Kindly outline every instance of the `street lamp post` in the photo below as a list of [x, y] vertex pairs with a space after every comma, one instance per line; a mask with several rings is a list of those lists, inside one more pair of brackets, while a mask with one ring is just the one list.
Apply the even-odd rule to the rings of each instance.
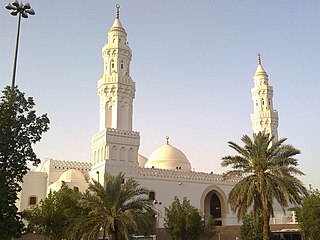
[[156, 207], [157, 212], [156, 219], [156, 239], [159, 240], [160, 240], [159, 233], [159, 223], [160, 215], [161, 211], [159, 210], [159, 206], [162, 205], [162, 202], [155, 200], [154, 199], [153, 203]]
[[99, 171], [96, 172], [97, 176], [98, 183], [100, 183], [99, 178]]
[[4, 7], [7, 9], [11, 11], [11, 15], [16, 16], [18, 15], [18, 25], [17, 30], [16, 43], [15, 52], [13, 69], [12, 78], [12, 84], [11, 86], [12, 90], [13, 90], [15, 86], [15, 82], [16, 68], [17, 63], [18, 47], [19, 43], [20, 27], [21, 17], [26, 18], [28, 18], [28, 15], [35, 15], [35, 12], [31, 7], [29, 3], [23, 4], [23, 3], [16, 0], [15, 0], [11, 3], [9, 3]]

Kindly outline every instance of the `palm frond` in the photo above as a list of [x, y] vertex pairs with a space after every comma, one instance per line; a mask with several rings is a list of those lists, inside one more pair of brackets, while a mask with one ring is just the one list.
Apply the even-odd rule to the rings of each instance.
[[298, 161], [295, 157], [300, 154], [299, 150], [288, 144], [285, 144], [286, 138], [276, 141], [269, 134], [262, 132], [253, 135], [253, 140], [248, 135], [244, 135], [241, 140], [245, 146], [242, 147], [232, 141], [227, 144], [239, 154], [237, 155], [228, 155], [222, 158], [221, 166], [226, 167], [231, 167], [232, 169], [225, 172], [222, 176], [226, 179], [234, 177], [240, 177], [238, 181], [228, 195], [229, 202], [231, 209], [237, 213], [238, 220], [243, 218], [249, 209], [262, 210], [267, 213], [269, 217], [274, 215], [273, 206], [275, 200], [284, 210], [289, 203], [300, 204], [302, 197], [307, 194], [306, 189], [296, 175], [303, 175], [302, 171], [298, 169]]

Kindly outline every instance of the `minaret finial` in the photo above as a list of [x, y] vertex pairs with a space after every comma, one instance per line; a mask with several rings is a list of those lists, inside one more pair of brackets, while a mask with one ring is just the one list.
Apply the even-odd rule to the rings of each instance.
[[166, 136], [166, 144], [169, 145], [169, 136]]
[[261, 65], [261, 55], [262, 54], [258, 53], [258, 64]]
[[119, 19], [120, 11], [119, 12], [120, 6], [119, 4], [116, 4], [116, 18]]

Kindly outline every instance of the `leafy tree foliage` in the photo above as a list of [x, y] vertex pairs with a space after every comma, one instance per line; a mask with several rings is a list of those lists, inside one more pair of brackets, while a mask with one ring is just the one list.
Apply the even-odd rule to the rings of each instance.
[[244, 217], [243, 222], [243, 223], [240, 229], [241, 231], [241, 239], [252, 240], [259, 240], [263, 238], [263, 224], [261, 212], [259, 213], [255, 213], [252, 211]]
[[191, 205], [190, 202], [187, 198], [183, 198], [182, 204], [177, 196], [168, 208], [165, 208], [165, 227], [173, 238], [175, 240], [195, 240], [199, 238], [204, 229], [204, 224], [202, 220], [202, 217], [197, 208]]
[[27, 231], [36, 233], [41, 234], [53, 240], [68, 239], [69, 234], [75, 234], [71, 230], [76, 221], [81, 215], [85, 214], [83, 210], [77, 205], [78, 201], [80, 200], [81, 194], [77, 188], [71, 189], [64, 184], [58, 192], [50, 192], [47, 197], [43, 200], [36, 206], [29, 209], [24, 210], [23, 216], [28, 222], [28, 226]]
[[310, 195], [305, 198], [303, 202], [302, 207], [298, 215], [298, 220], [300, 224], [302, 230], [305, 236], [305, 239], [316, 240], [320, 240], [320, 217], [319, 219], [320, 213], [320, 194], [319, 190], [313, 190]]
[[273, 141], [273, 137], [261, 132], [253, 135], [253, 141], [246, 135], [242, 137], [244, 148], [233, 142], [228, 142], [229, 146], [238, 152], [239, 155], [223, 157], [221, 165], [225, 167], [230, 166], [234, 169], [225, 173], [225, 178], [236, 177], [242, 177], [229, 193], [229, 202], [232, 210], [237, 212], [238, 219], [243, 219], [251, 206], [255, 212], [261, 209], [263, 220], [263, 239], [266, 240], [270, 239], [270, 228], [269, 224], [270, 218], [273, 214], [273, 209], [274, 199], [278, 202], [283, 209], [288, 207], [288, 203], [299, 204], [302, 202], [302, 196], [308, 194], [302, 183], [295, 175], [304, 175], [297, 167], [299, 162], [294, 157], [301, 152], [292, 146], [284, 143], [287, 139], [282, 139], [278, 141]]
[[21, 184], [24, 176], [29, 169], [27, 165], [29, 163], [36, 165], [40, 162], [32, 148], [35, 143], [40, 141], [42, 134], [48, 130], [49, 120], [45, 114], [38, 117], [34, 109], [35, 104], [32, 97], [25, 98], [24, 93], [20, 92], [17, 88], [13, 89], [6, 87], [0, 99], [0, 233], [1, 239], [9, 239], [20, 234], [23, 227], [21, 217], [15, 204], [17, 198], [17, 194], [21, 189]]
[[215, 236], [217, 235], [216, 222], [216, 221], [211, 215], [208, 220], [204, 220], [204, 230], [202, 234], [201, 235], [201, 239], [206, 240], [210, 240], [215, 239]]
[[72, 239], [78, 240], [80, 235], [86, 239], [97, 239], [102, 228], [104, 238], [107, 234], [111, 240], [128, 240], [132, 234], [148, 228], [154, 219], [153, 205], [148, 196], [149, 190], [141, 187], [135, 180], [129, 179], [124, 182], [124, 174], [121, 173], [116, 176], [105, 175], [105, 185], [103, 186], [98, 182], [94, 180], [92, 184], [89, 185], [89, 190], [80, 198], [79, 205], [88, 212], [77, 220], [78, 224], [74, 227], [74, 231], [81, 233], [74, 235]]

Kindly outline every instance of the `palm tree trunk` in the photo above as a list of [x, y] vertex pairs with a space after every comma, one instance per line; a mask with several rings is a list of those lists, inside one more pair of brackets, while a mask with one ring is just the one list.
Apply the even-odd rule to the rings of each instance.
[[263, 240], [270, 240], [270, 227], [269, 223], [270, 219], [269, 213], [267, 208], [264, 205], [266, 204], [263, 204], [262, 209], [263, 207], [262, 211], [263, 223]]
[[106, 236], [106, 227], [104, 227], [103, 230], [103, 240], [105, 240]]
[[268, 207], [268, 203], [267, 198], [264, 192], [264, 189], [266, 188], [263, 188], [264, 184], [262, 183], [261, 185], [260, 183], [261, 201], [261, 206], [263, 222], [263, 240], [270, 240], [270, 224], [269, 226], [270, 216]]
[[110, 234], [110, 240], [117, 240], [116, 232], [115, 231], [111, 231]]
[[269, 240], [269, 222], [267, 214], [266, 215], [265, 211], [263, 211], [263, 240]]

